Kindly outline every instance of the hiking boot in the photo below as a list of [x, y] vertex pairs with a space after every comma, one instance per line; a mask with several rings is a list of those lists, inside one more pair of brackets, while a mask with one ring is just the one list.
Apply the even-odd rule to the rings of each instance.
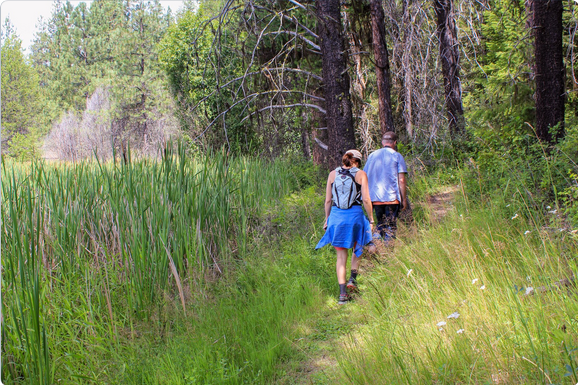
[[349, 295], [347, 294], [341, 294], [339, 295], [338, 304], [341, 305], [346, 304], [350, 299]]
[[356, 281], [354, 278], [350, 278], [347, 283], [347, 286], [346, 286], [349, 291], [356, 292], [358, 291], [358, 289]]

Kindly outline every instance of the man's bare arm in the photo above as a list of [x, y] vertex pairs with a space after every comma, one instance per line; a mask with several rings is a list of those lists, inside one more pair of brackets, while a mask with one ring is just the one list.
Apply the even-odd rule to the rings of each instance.
[[398, 176], [401, 199], [402, 209], [404, 209], [408, 208], [407, 193], [407, 188], [406, 173], [399, 173]]

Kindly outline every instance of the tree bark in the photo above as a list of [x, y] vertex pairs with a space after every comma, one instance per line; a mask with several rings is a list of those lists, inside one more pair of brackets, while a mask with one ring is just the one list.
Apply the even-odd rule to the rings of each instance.
[[382, 134], [388, 131], [395, 131], [391, 103], [391, 81], [389, 59], [386, 39], [385, 18], [381, 0], [371, 0], [371, 14], [373, 46], [374, 56], [376, 68], [376, 73], [378, 93], [379, 109], [380, 126]]
[[453, 14], [453, 0], [434, 0], [435, 10], [437, 18], [437, 32], [439, 40], [440, 50], [440, 57], [442, 64], [442, 71], [444, 80], [445, 102], [449, 122], [450, 134], [452, 140], [457, 140], [464, 136], [465, 130], [461, 93], [461, 89], [459, 55], [459, 43], [457, 37], [457, 30]]
[[403, 0], [402, 24], [403, 28], [402, 53], [402, 66], [401, 66], [403, 73], [403, 89], [404, 91], [402, 96], [404, 109], [403, 112], [406, 132], [409, 140], [413, 140], [413, 114], [412, 110], [413, 100], [413, 80], [411, 63], [410, 59], [412, 54], [413, 25], [413, 21], [410, 15], [408, 0]]
[[[551, 143], [564, 136], [564, 105], [565, 101], [563, 49], [562, 42], [563, 27], [562, 22], [563, 5], [562, 0], [534, 0], [530, 3], [532, 14], [532, 24], [535, 39], [536, 89], [536, 133], [539, 139]], [[559, 130], [553, 135], [549, 130], [559, 124]]]
[[339, 0], [316, 0], [316, 10], [318, 21], [318, 32], [322, 57], [323, 88], [325, 97], [327, 129], [329, 143], [330, 167], [340, 165], [342, 157], [347, 150], [355, 147], [355, 140], [352, 115], [352, 106], [350, 98], [350, 81], [347, 69], [347, 55], [343, 35]]

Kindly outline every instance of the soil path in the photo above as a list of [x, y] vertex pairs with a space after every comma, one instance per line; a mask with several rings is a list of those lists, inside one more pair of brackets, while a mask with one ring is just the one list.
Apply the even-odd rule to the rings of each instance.
[[[275, 383], [284, 385], [295, 384], [325, 384], [334, 383], [334, 372], [340, 368], [335, 353], [347, 347], [348, 342], [355, 338], [355, 332], [359, 325], [365, 325], [367, 322], [360, 307], [368, 306], [361, 296], [352, 305], [342, 306], [337, 305], [334, 298], [329, 299], [325, 306], [319, 310], [319, 316], [312, 320], [308, 324], [299, 325], [301, 337], [290, 343], [300, 352], [301, 358], [300, 362], [286, 363], [286, 375]], [[459, 186], [452, 186], [442, 189], [438, 193], [428, 196], [425, 201], [414, 205], [429, 213], [429, 220], [432, 225], [440, 222], [453, 208], [453, 200], [455, 195], [459, 190]], [[391, 253], [396, 248], [395, 243], [384, 247], [377, 247], [382, 255], [363, 261], [361, 274], [370, 274], [375, 263], [382, 263], [385, 259], [385, 253]], [[405, 238], [411, 238], [416, 226], [410, 226], [402, 229], [400, 235]], [[412, 216], [406, 214], [405, 222]]]

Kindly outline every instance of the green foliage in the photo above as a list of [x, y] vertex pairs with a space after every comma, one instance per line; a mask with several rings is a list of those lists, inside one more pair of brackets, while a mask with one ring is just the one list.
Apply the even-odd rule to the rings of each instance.
[[[470, 170], [462, 175], [468, 195], [483, 199], [484, 194], [499, 192], [505, 196], [521, 195], [527, 197], [527, 203], [534, 210], [544, 210], [545, 205], [558, 208], [560, 195], [563, 190], [571, 195], [572, 179], [568, 177], [569, 172], [577, 172], [576, 165], [578, 159], [576, 131], [575, 111], [570, 91], [567, 105], [566, 138], [552, 147], [538, 141], [533, 125], [534, 119], [533, 39], [531, 30], [527, 26], [528, 11], [523, 1], [496, 0], [491, 3], [491, 7], [484, 12], [484, 22], [481, 27], [484, 44], [483, 51], [472, 89], [464, 98], [472, 139], [462, 162]], [[564, 24], [571, 29], [576, 20], [572, 8], [564, 12]], [[570, 36], [564, 35], [564, 44], [569, 53], [573, 43]], [[566, 202], [571, 205], [571, 200], [566, 196]]]
[[311, 90], [318, 90], [318, 80], [313, 81], [308, 74], [311, 67], [320, 72], [320, 62], [317, 55], [311, 55], [302, 39], [294, 35], [294, 29], [312, 38], [302, 31], [304, 24], [314, 30], [315, 20], [311, 14], [284, 2], [259, 1], [245, 10], [223, 1], [222, 9], [218, 9], [215, 2], [201, 2], [199, 9], [189, 9], [179, 17], [176, 24], [171, 27], [162, 43], [161, 61], [170, 78], [171, 89], [180, 107], [180, 115], [183, 125], [190, 130], [194, 140], [209, 148], [219, 148], [224, 145], [233, 153], [248, 154], [261, 153], [274, 157], [294, 154], [302, 149], [301, 132], [310, 130], [311, 113], [301, 105], [309, 102], [311, 95], [305, 96]]
[[109, 100], [101, 102], [109, 105], [112, 122], [110, 130], [113, 138], [104, 138], [108, 142], [113, 141], [116, 148], [124, 153], [128, 140], [140, 140], [152, 131], [150, 127], [156, 124], [166, 124], [165, 131], [170, 131], [170, 123], [165, 122], [172, 116], [173, 102], [167, 89], [167, 79], [159, 64], [157, 46], [172, 20], [170, 14], [165, 14], [158, 0], [129, 2], [118, 0], [97, 0], [88, 5], [84, 2], [74, 6], [69, 2], [57, 2], [51, 18], [42, 25], [33, 45], [31, 59], [40, 76], [41, 84], [51, 103], [57, 105], [58, 117], [68, 111], [79, 112], [85, 110], [89, 98], [101, 89]]
[[[2, 38], [1, 57], [2, 66], [1, 70], [2, 108], [2, 137], [3, 151], [11, 157], [21, 160], [31, 160], [38, 156], [39, 150], [39, 136], [45, 132], [47, 124], [41, 91], [39, 85], [38, 74], [25, 59], [20, 38], [13, 32]], [[3, 27], [10, 31], [9, 22]]]
[[234, 104], [233, 91], [221, 88], [228, 80], [241, 77], [244, 71], [242, 56], [238, 53], [239, 43], [247, 34], [241, 32], [238, 36], [229, 26], [230, 19], [226, 26], [220, 25], [223, 20], [212, 18], [211, 7], [203, 3], [197, 11], [187, 11], [179, 16], [177, 23], [170, 28], [160, 45], [160, 61], [168, 75], [172, 92], [179, 104], [181, 120], [184, 126], [190, 130], [195, 137], [202, 135], [202, 141], [214, 149], [226, 144], [233, 153], [249, 153], [254, 146], [258, 146], [260, 141], [248, 124], [240, 123], [239, 117], [243, 108]]
[[530, 29], [522, 27], [527, 23], [524, 1], [495, 0], [490, 9], [484, 12], [484, 22], [481, 28], [484, 43], [483, 50], [485, 54], [481, 57], [473, 90], [464, 96], [464, 103], [468, 112], [467, 117], [476, 137], [481, 137], [483, 141], [490, 135], [496, 135], [502, 143], [514, 145], [516, 149], [522, 148], [527, 144], [522, 137], [532, 133], [532, 128], [524, 123], [534, 121], [533, 81], [531, 68], [533, 49]]
[[561, 198], [564, 203], [565, 208], [564, 213], [568, 216], [570, 220], [574, 225], [578, 225], [578, 175], [569, 170], [569, 179], [571, 180], [571, 184], [562, 191], [560, 193]]
[[[104, 164], [81, 162], [70, 165], [48, 165], [38, 162], [28, 166], [4, 161], [2, 171], [3, 188], [2, 215], [2, 249], [5, 289], [3, 296], [3, 383], [26, 381], [49, 384], [79, 375], [97, 380], [106, 373], [96, 364], [109, 358], [126, 331], [155, 320], [166, 296], [175, 297], [176, 312], [181, 312], [194, 290], [204, 284], [203, 275], [216, 270], [230, 275], [235, 261], [249, 255], [253, 233], [259, 234], [262, 215], [275, 207], [279, 199], [298, 188], [298, 181], [292, 177], [292, 164], [228, 157], [224, 154], [191, 159], [181, 146], [176, 153], [168, 152], [161, 162], [146, 160], [124, 164]], [[232, 301], [227, 312], [234, 311], [236, 302]], [[195, 312], [194, 307], [185, 312]]]

